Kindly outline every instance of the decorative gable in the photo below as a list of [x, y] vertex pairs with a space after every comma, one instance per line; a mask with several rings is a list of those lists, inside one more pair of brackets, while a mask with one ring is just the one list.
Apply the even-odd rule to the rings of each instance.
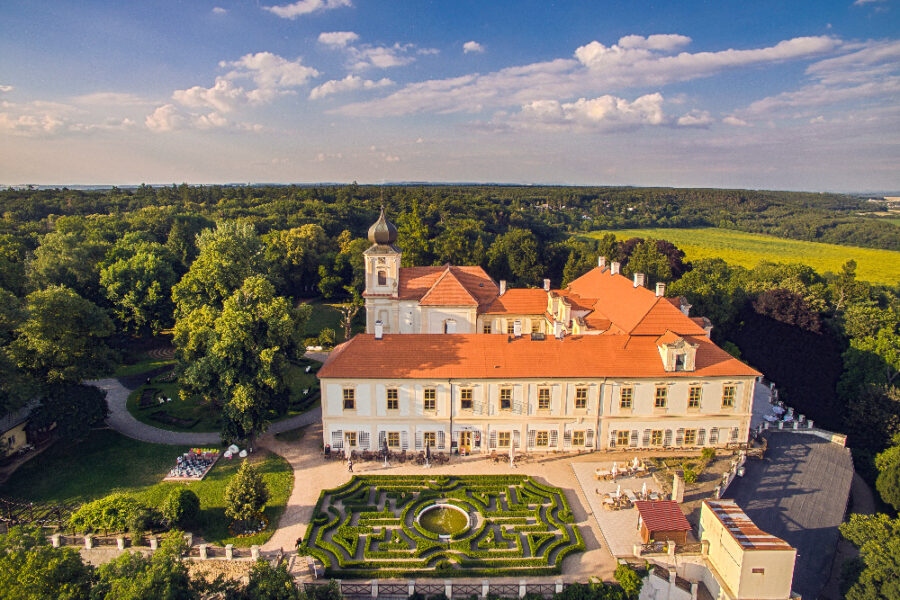
[[657, 339], [656, 344], [663, 362], [665, 372], [684, 371], [694, 371], [696, 367], [696, 355], [699, 344], [690, 342], [668, 329], [664, 334]]

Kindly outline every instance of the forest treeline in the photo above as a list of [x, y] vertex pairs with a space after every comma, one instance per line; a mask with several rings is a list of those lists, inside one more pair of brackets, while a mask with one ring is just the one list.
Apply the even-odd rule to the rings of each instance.
[[153, 207], [181, 213], [201, 214], [210, 218], [249, 218], [262, 234], [271, 229], [289, 228], [313, 219], [332, 236], [345, 229], [360, 236], [382, 201], [395, 212], [408, 212], [417, 204], [428, 227], [439, 227], [445, 220], [467, 216], [485, 224], [485, 232], [495, 234], [510, 226], [531, 227], [539, 225], [568, 233], [605, 229], [652, 227], [720, 227], [793, 239], [896, 250], [900, 250], [900, 227], [886, 220], [859, 217], [858, 213], [871, 212], [882, 207], [863, 198], [840, 194], [749, 190], [609, 187], [461, 186], [191, 186], [185, 185], [92, 191], [61, 189], [8, 189], [0, 192], [0, 214], [4, 214], [4, 227], [23, 222], [36, 222], [54, 215], [120, 214]]

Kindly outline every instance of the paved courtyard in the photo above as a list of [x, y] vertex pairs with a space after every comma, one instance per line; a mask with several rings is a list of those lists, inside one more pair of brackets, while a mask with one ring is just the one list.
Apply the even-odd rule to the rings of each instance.
[[611, 470], [613, 461], [605, 462], [572, 462], [571, 467], [585, 496], [608, 549], [614, 557], [634, 557], [634, 544], [642, 543], [637, 526], [638, 514], [635, 508], [611, 510], [602, 507], [603, 494], [614, 494], [620, 486], [623, 496], [628, 489], [640, 494], [645, 483], [649, 492], [662, 492], [652, 477], [618, 477], [615, 482], [597, 480], [595, 473], [596, 469]]

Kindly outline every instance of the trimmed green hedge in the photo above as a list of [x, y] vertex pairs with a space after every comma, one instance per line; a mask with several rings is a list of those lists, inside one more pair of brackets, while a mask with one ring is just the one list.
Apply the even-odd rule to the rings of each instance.
[[[301, 551], [320, 559], [328, 576], [348, 578], [431, 576], [547, 575], [559, 573], [562, 560], [571, 553], [584, 551], [584, 543], [562, 490], [539, 483], [524, 475], [456, 476], [396, 476], [356, 475], [346, 485], [320, 493]], [[418, 513], [437, 501], [458, 506], [475, 519], [469, 529], [446, 538], [423, 529], [416, 520]], [[362, 542], [362, 559], [357, 558]]]

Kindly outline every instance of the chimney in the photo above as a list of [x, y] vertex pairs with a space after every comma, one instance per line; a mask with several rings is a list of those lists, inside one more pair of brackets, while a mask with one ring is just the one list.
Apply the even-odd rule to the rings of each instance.
[[645, 283], [645, 275], [642, 273], [635, 272], [633, 276], [633, 284], [635, 288], [639, 287], [643, 287]]
[[607, 259], [605, 256], [602, 256], [598, 257], [598, 266], [601, 270], [605, 268], [606, 266]]
[[499, 285], [499, 295], [501, 296], [505, 294], [507, 286], [507, 284], [506, 280], [500, 280]]
[[613, 261], [610, 266], [610, 271], [611, 275], [616, 275], [620, 273], [620, 269], [621, 265], [619, 261]]
[[381, 340], [383, 336], [383, 324], [381, 320], [377, 320], [374, 325], [374, 335], [376, 340]]
[[522, 333], [522, 323], [520, 320], [516, 320], [513, 324], [513, 333], [514, 337], [518, 338], [521, 337]]
[[545, 278], [544, 280], [543, 278], [543, 288], [546, 292], [550, 290], [550, 279]]
[[666, 284], [663, 282], [658, 282], [656, 285], [656, 296], [659, 297], [664, 297], [665, 295], [666, 288]]

